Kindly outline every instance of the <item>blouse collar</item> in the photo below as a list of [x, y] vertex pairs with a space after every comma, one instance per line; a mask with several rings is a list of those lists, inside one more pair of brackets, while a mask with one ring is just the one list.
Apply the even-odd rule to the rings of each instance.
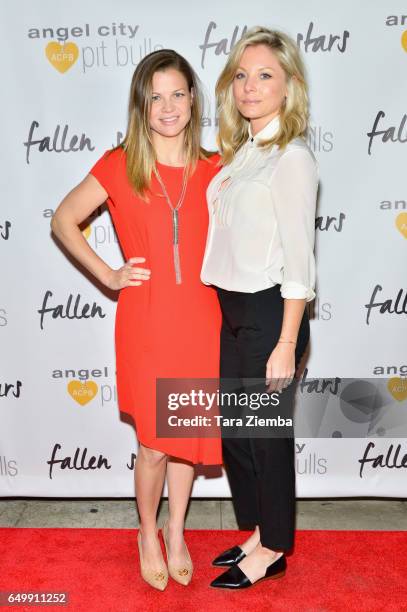
[[249, 138], [249, 143], [257, 144], [259, 140], [267, 140], [273, 137], [277, 132], [279, 128], [280, 124], [280, 120], [278, 114], [263, 128], [254, 136], [253, 136], [250, 123], [248, 128]]

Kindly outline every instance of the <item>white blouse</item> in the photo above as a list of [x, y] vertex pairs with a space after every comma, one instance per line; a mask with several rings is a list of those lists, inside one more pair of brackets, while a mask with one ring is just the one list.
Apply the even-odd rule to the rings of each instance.
[[201, 275], [202, 282], [208, 285], [214, 285], [227, 290], [252, 293], [281, 283], [281, 294], [284, 298], [305, 299], [310, 302], [315, 296], [315, 263], [314, 252], [316, 199], [318, 184], [318, 169], [316, 159], [303, 138], [294, 138], [282, 152], [276, 145], [269, 150], [263, 150], [258, 147], [258, 141], [275, 135], [279, 125], [279, 117], [275, 117], [253, 137], [249, 127], [249, 139], [239, 150], [230, 164], [223, 167], [210, 183], [207, 190], [209, 213], [209, 228]]

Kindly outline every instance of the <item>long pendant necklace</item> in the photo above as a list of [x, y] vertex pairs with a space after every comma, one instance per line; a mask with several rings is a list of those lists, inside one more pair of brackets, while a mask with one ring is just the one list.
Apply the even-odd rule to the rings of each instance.
[[164, 195], [171, 210], [172, 214], [173, 242], [173, 252], [175, 275], [175, 280], [176, 284], [181, 284], [182, 282], [179, 249], [179, 210], [181, 207], [185, 197], [187, 182], [187, 166], [184, 166], [182, 186], [180, 196], [176, 206], [174, 207], [168, 195], [166, 188], [157, 168], [153, 169]]

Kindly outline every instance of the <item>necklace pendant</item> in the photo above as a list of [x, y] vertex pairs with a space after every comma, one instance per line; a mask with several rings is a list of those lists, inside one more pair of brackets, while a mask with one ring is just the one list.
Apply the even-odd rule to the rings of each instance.
[[184, 169], [181, 193], [176, 207], [173, 206], [169, 197], [166, 189], [157, 169], [155, 169], [155, 173], [164, 195], [171, 210], [172, 216], [173, 242], [173, 254], [175, 274], [175, 280], [176, 284], [182, 284], [179, 248], [179, 216], [178, 212], [180, 207], [181, 207], [185, 196], [187, 184], [187, 177], [186, 166]]

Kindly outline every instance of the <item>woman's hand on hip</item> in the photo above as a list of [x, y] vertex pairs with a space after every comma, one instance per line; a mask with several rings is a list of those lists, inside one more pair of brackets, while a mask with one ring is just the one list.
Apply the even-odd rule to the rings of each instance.
[[116, 270], [111, 270], [107, 278], [106, 285], [113, 290], [119, 290], [125, 287], [141, 285], [144, 281], [149, 281], [151, 272], [149, 269], [141, 267], [134, 267], [134, 264], [145, 262], [145, 258], [141, 257], [132, 257], [121, 267]]
[[268, 391], [276, 391], [280, 392], [292, 382], [295, 372], [295, 346], [290, 343], [277, 343], [267, 362], [266, 369], [266, 383], [268, 386]]

